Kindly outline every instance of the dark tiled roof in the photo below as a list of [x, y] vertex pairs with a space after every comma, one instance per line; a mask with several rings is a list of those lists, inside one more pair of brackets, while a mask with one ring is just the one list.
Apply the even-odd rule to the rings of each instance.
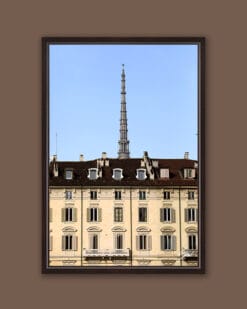
[[[198, 186], [198, 181], [197, 168], [196, 171], [196, 177], [193, 179], [183, 179], [183, 168], [194, 168], [194, 164], [198, 161], [186, 159], [150, 159], [153, 161], [158, 161], [158, 167], [153, 169], [155, 177], [153, 180], [148, 177], [144, 180], [140, 180], [136, 179], [136, 169], [141, 168], [141, 162], [142, 158], [134, 159], [109, 159], [109, 166], [102, 166], [102, 177], [95, 180], [91, 180], [87, 178], [89, 168], [97, 168], [97, 160], [87, 161], [56, 161], [58, 169], [58, 177], [53, 176], [53, 169], [54, 161], [50, 162], [49, 173], [49, 186], [86, 186], [90, 187], [95, 186], [114, 186], [112, 187], [121, 186], [163, 186]], [[112, 177], [114, 167], [123, 169], [123, 180], [114, 180]], [[167, 179], [159, 177], [160, 173], [160, 168], [169, 168], [170, 177]], [[73, 169], [73, 180], [66, 180], [64, 176], [66, 169]]]

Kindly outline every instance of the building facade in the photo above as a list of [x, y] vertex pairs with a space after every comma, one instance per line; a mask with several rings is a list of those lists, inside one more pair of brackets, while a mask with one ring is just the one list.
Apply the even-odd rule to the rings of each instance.
[[126, 96], [125, 85], [125, 73], [123, 68], [121, 77], [121, 104], [120, 133], [118, 158], [108, 158], [107, 154], [103, 152], [100, 158], [89, 161], [84, 160], [83, 155], [78, 162], [66, 162], [58, 161], [55, 155], [49, 164], [49, 266], [76, 266], [80, 267], [101, 266], [158, 266], [169, 267], [198, 266], [198, 168], [197, 161], [189, 159], [187, 152], [182, 159], [156, 159], [150, 158], [146, 150], [141, 158], [130, 158], [127, 125]]

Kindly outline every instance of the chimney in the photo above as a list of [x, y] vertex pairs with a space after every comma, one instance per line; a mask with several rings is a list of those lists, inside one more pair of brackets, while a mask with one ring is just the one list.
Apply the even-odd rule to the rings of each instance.
[[104, 161], [107, 157], [107, 153], [106, 152], [102, 152], [102, 158]]
[[57, 155], [53, 155], [52, 157], [52, 161], [57, 161]]
[[184, 155], [184, 159], [189, 159], [189, 152], [185, 152]]
[[82, 161], [80, 162], [84, 161], [84, 155], [82, 154], [80, 154], [79, 161]]

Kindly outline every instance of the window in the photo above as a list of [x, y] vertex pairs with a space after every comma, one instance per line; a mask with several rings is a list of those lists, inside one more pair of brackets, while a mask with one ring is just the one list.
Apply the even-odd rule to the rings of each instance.
[[115, 239], [115, 249], [123, 249], [123, 235], [121, 234], [116, 234]]
[[194, 200], [194, 191], [188, 191], [188, 199], [190, 200]]
[[185, 169], [184, 170], [184, 178], [195, 178], [195, 169], [189, 168]]
[[139, 223], [140, 222], [147, 222], [147, 208], [145, 207], [141, 207], [137, 210], [139, 211], [138, 216]]
[[146, 192], [144, 191], [139, 191], [139, 200], [146, 200]]
[[70, 170], [65, 170], [65, 179], [68, 180], [74, 179], [73, 178], [73, 172], [70, 168]]
[[121, 207], [115, 207], [114, 210], [114, 221], [117, 222], [123, 222], [123, 208]]
[[188, 208], [186, 209], [185, 210], [185, 222], [193, 222], [197, 221], [196, 216], [196, 208]]
[[95, 250], [99, 248], [99, 241], [98, 234], [90, 234], [90, 249], [91, 249]]
[[66, 191], [65, 194], [65, 199], [67, 200], [72, 199], [72, 191]]
[[87, 211], [87, 221], [90, 222], [100, 222], [102, 220], [101, 217], [101, 209], [99, 208], [91, 207], [93, 208], [88, 208]]
[[168, 235], [161, 235], [161, 250], [176, 250], [176, 236]]
[[164, 191], [164, 199], [166, 200], [170, 200], [170, 191]]
[[117, 169], [113, 169], [113, 176], [112, 177], [116, 180], [121, 180], [123, 177], [122, 173], [122, 169], [116, 168]]
[[62, 222], [73, 222], [77, 221], [77, 209], [75, 208], [68, 207], [66, 208], [62, 208]]
[[143, 234], [141, 235], [136, 236], [136, 246], [137, 250], [151, 250], [152, 245], [151, 242], [152, 240], [150, 235]]
[[63, 236], [62, 237], [62, 250], [72, 250], [76, 251], [77, 249], [77, 237], [75, 236], [69, 235], [65, 235]]
[[196, 235], [189, 235], [188, 238], [188, 246], [189, 250], [196, 250], [197, 247], [196, 242]]
[[121, 191], [115, 191], [115, 200], [121, 200]]
[[169, 169], [167, 168], [163, 168], [161, 169], [160, 170], [160, 177], [163, 178], [169, 178]]
[[93, 200], [97, 200], [97, 191], [90, 191], [90, 199]]
[[144, 169], [137, 169], [137, 173], [136, 178], [140, 180], [145, 180], [147, 178], [146, 174], [146, 170]]
[[160, 211], [160, 221], [163, 222], [176, 222], [175, 213], [175, 209], [169, 208], [161, 208]]
[[98, 177], [98, 169], [96, 168], [91, 168], [89, 169], [88, 170], [88, 175], [87, 177], [91, 180], [96, 180]]

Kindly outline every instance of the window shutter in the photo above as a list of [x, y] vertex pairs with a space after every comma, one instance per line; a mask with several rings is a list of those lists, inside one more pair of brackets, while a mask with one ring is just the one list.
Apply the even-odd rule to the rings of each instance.
[[188, 214], [189, 216], [188, 211], [188, 209], [185, 209], [185, 222], [186, 222], [190, 221], [188, 219]]
[[172, 250], [176, 251], [176, 237], [174, 234], [172, 237]]
[[147, 247], [148, 250], [152, 250], [152, 236], [150, 235], [146, 237], [148, 237], [148, 249]]
[[172, 218], [171, 218], [173, 223], [177, 222], [176, 221], [176, 213], [175, 209], [171, 209], [171, 214]]
[[160, 238], [160, 242], [161, 250], [164, 250], [164, 235], [161, 235]]
[[136, 250], [140, 250], [140, 237], [138, 236], [136, 236]]
[[195, 221], [198, 222], [198, 209], [195, 209]]
[[77, 236], [73, 236], [72, 239], [72, 250], [77, 251], [78, 241], [78, 237]]
[[98, 208], [98, 222], [101, 222], [102, 220], [102, 209], [100, 208]]
[[72, 211], [72, 221], [75, 222], [77, 221], [77, 208], [73, 208]]
[[62, 236], [62, 251], [66, 250], [65, 249], [65, 240], [66, 236]]
[[160, 211], [160, 222], [164, 222], [164, 208], [161, 208]]
[[87, 208], [87, 222], [90, 222], [90, 208]]
[[65, 222], [65, 208], [62, 208], [61, 210], [61, 214], [62, 222]]

